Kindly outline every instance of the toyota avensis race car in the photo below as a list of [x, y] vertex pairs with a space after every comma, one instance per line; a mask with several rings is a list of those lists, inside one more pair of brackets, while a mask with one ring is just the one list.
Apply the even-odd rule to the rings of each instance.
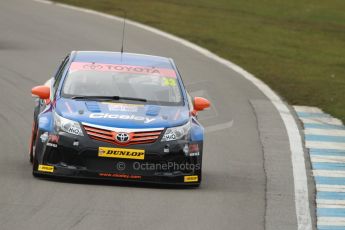
[[30, 159], [33, 164], [33, 176], [49, 175], [62, 177], [93, 178], [179, 184], [198, 186], [201, 181], [204, 130], [201, 124], [196, 119], [197, 112], [211, 106], [208, 100], [199, 97], [191, 98], [186, 91], [179, 73], [172, 59], [161, 57], [126, 53], [108, 52], [74, 51], [63, 60], [54, 77], [49, 80], [45, 85], [34, 87], [31, 93], [39, 97], [36, 101], [30, 148]]

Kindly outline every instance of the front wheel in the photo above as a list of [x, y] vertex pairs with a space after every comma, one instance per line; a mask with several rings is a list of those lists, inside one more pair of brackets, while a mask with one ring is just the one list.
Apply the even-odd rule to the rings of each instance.
[[43, 146], [38, 137], [43, 133], [39, 131], [38, 130], [35, 138], [35, 140], [33, 150], [31, 155], [30, 156], [30, 160], [32, 156], [32, 173], [34, 177], [39, 177], [40, 175], [40, 173], [38, 173], [38, 167], [39, 163], [38, 159], [40, 154], [38, 154], [41, 150]]
[[32, 127], [32, 131], [31, 136], [29, 148], [29, 157], [30, 163], [34, 163], [33, 162], [35, 147], [35, 143], [37, 138], [37, 126], [35, 121], [33, 121]]

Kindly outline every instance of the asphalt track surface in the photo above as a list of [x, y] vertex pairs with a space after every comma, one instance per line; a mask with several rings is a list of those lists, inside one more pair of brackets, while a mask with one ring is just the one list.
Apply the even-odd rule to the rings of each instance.
[[125, 48], [127, 52], [144, 53], [172, 57], [178, 65], [188, 90], [193, 94], [210, 98], [213, 108], [200, 114], [200, 120], [207, 128], [204, 153], [203, 178], [202, 186], [198, 189], [165, 188], [127, 184], [82, 181], [35, 179], [31, 174], [28, 152], [28, 144], [30, 135], [34, 102], [29, 91], [33, 86], [41, 84], [51, 77], [61, 60], [72, 50], [119, 50], [122, 25], [116, 21], [51, 5], [25, 0], [2, 1], [0, 3], [0, 187], [0, 229], [193, 229], [235, 229], [239, 230], [284, 229], [297, 229], [294, 200], [293, 179], [288, 139], [281, 118], [271, 103], [256, 87], [233, 71], [182, 45], [133, 26], [127, 26]]

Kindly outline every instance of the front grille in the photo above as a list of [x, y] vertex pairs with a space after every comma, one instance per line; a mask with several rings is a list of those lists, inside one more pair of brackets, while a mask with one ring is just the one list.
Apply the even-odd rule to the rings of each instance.
[[160, 136], [163, 129], [157, 130], [158, 129], [152, 130], [146, 130], [142, 131], [138, 130], [139, 131], [135, 131], [125, 132], [128, 134], [129, 138], [128, 142], [121, 142], [116, 139], [117, 134], [120, 133], [124, 133], [124, 131], [115, 131], [104, 128], [96, 127], [83, 124], [85, 125], [83, 125], [89, 137], [95, 140], [106, 142], [122, 146], [126, 146], [130, 145], [141, 144], [154, 143]]

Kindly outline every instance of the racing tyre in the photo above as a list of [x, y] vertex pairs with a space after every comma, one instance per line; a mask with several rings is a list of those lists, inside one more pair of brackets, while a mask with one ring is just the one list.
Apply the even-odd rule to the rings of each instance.
[[32, 160], [32, 164], [33, 168], [32, 169], [32, 173], [34, 177], [41, 177], [41, 174], [37, 172], [38, 168], [38, 158], [37, 160], [38, 154], [38, 150], [39, 152], [42, 147], [42, 143], [38, 140], [40, 140], [38, 137], [43, 133], [38, 131], [35, 140], [35, 144], [33, 149]]

